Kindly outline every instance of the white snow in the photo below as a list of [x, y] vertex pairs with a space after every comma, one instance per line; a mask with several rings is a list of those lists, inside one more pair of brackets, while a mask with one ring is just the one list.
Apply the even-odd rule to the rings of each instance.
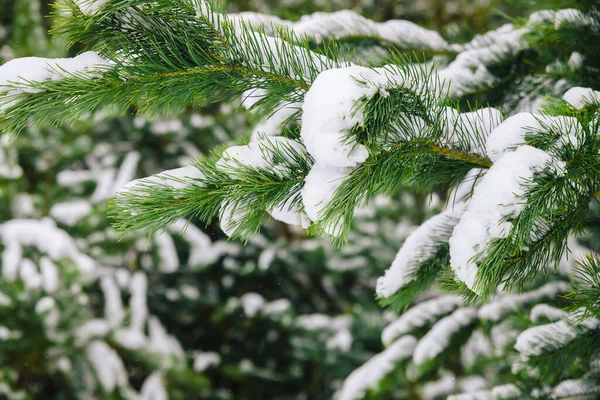
[[108, 0], [76, 0], [76, 3], [81, 11], [85, 14], [90, 15], [96, 14]]
[[243, 310], [245, 315], [250, 318], [254, 317], [261, 309], [265, 303], [264, 298], [260, 294], [251, 292], [252, 293], [247, 293], [240, 297], [240, 302], [241, 300]]
[[545, 319], [552, 321], [556, 321], [567, 317], [567, 312], [561, 309], [545, 304], [537, 304], [531, 309], [530, 316], [530, 320], [535, 323], [542, 321]]
[[506, 384], [504, 385], [496, 386], [492, 388], [491, 393], [494, 400], [510, 399], [519, 398], [522, 396], [521, 390], [517, 386], [513, 384]]
[[221, 230], [229, 237], [233, 236], [240, 224], [247, 216], [249, 212], [246, 208], [243, 208], [241, 204], [233, 203], [227, 204], [222, 204], [219, 212], [219, 218]]
[[495, 128], [500, 125], [503, 119], [501, 111], [495, 108], [482, 108], [475, 111], [458, 113], [454, 108], [444, 107], [445, 118], [444, 125], [444, 133], [446, 137], [443, 140], [447, 145], [460, 148], [472, 153], [484, 156], [486, 155], [486, 139]]
[[50, 258], [46, 257], [41, 257], [39, 261], [39, 266], [42, 276], [44, 290], [48, 293], [54, 293], [58, 289], [59, 285], [59, 279], [58, 270], [56, 266]]
[[239, 24], [240, 19], [254, 27], [263, 26], [268, 35], [275, 35], [278, 28], [286, 28], [291, 30], [297, 35], [301, 37], [307, 36], [316, 41], [321, 42], [329, 38], [339, 39], [348, 36], [371, 36], [380, 38], [397, 46], [404, 48], [444, 49], [448, 47], [447, 43], [437, 32], [423, 28], [409, 21], [403, 20], [390, 20], [381, 23], [372, 21], [351, 10], [342, 10], [330, 13], [319, 12], [301, 17], [299, 21], [295, 22], [284, 20], [274, 16], [251, 12], [244, 12], [237, 14], [230, 14], [230, 18]]
[[148, 313], [146, 298], [147, 290], [147, 279], [145, 274], [141, 272], [136, 272], [132, 277], [130, 284], [130, 288], [131, 296], [129, 304], [131, 315], [130, 326], [132, 330], [143, 331], [144, 326]]
[[563, 99], [573, 106], [575, 108], [579, 110], [582, 109], [585, 105], [595, 103], [600, 103], [600, 91], [597, 91], [590, 88], [582, 87], [572, 87], [563, 95]]
[[217, 366], [221, 363], [221, 358], [219, 354], [215, 352], [200, 352], [194, 355], [193, 369], [198, 372], [201, 372], [213, 366]]
[[120, 290], [115, 281], [112, 277], [103, 277], [100, 282], [100, 286], [102, 290], [104, 298], [104, 316], [112, 328], [120, 326], [125, 316], [125, 313], [123, 307]]
[[166, 389], [164, 386], [162, 374], [158, 371], [152, 373], [144, 382], [141, 388], [139, 400], [168, 400], [168, 397]]
[[475, 280], [478, 268], [476, 263], [485, 256], [487, 243], [494, 239], [507, 237], [513, 224], [502, 220], [508, 216], [518, 216], [524, 206], [523, 201], [519, 198], [524, 195], [527, 189], [526, 185], [531, 181], [534, 173], [543, 171], [553, 160], [549, 154], [530, 146], [522, 146], [513, 152], [506, 154], [495, 162], [476, 188], [466, 210], [457, 224], [449, 241], [450, 246], [451, 266], [457, 277], [462, 281], [472, 290], [479, 293], [479, 288], [475, 287]]
[[71, 259], [75, 262], [80, 271], [85, 275], [90, 273], [94, 268], [95, 262], [88, 256], [80, 252], [74, 240], [64, 231], [56, 227], [54, 221], [48, 217], [39, 220], [27, 219], [14, 219], [6, 222], [0, 226], [0, 237], [6, 248], [2, 255], [3, 263], [3, 276], [8, 280], [16, 278], [17, 267], [22, 254], [22, 246], [32, 246], [37, 248], [40, 252], [49, 256], [52, 260]]
[[567, 293], [571, 288], [570, 284], [560, 281], [558, 282], [552, 282], [545, 285], [540, 288], [521, 294], [513, 295], [506, 295], [494, 301], [484, 305], [479, 310], [479, 317], [484, 320], [496, 322], [499, 321], [512, 312], [516, 311], [523, 307], [538, 303], [545, 300], [555, 300], [559, 295]]
[[187, 263], [191, 266], [207, 265], [216, 261], [223, 252], [223, 249], [218, 246], [213, 244], [209, 236], [197, 227], [183, 219], [182, 218], [169, 227], [169, 231], [175, 234], [179, 234], [190, 244], [190, 254]]
[[[245, 168], [264, 169], [276, 174], [283, 179], [294, 177], [293, 171], [295, 165], [294, 158], [298, 156], [306, 157], [306, 151], [303, 145], [298, 142], [282, 137], [275, 137], [269, 138], [265, 137], [261, 139], [242, 146], [233, 146], [224, 151], [221, 159], [216, 162], [217, 169], [227, 174], [233, 179], [244, 179], [241, 173]], [[276, 219], [286, 223], [307, 228], [309, 224], [308, 218], [298, 205], [294, 203], [292, 196], [280, 204], [267, 211]], [[221, 210], [221, 225], [224, 232], [229, 236], [239, 220], [246, 215], [246, 211], [239, 205], [228, 205]]]
[[165, 355], [180, 356], [184, 355], [184, 351], [181, 345], [175, 337], [169, 335], [157, 317], [152, 316], [148, 318], [148, 327], [149, 349], [153, 352]]
[[451, 337], [464, 327], [474, 322], [477, 318], [477, 310], [472, 308], [459, 308], [451, 314], [438, 321], [417, 344], [414, 350], [413, 360], [416, 365], [421, 365], [428, 361], [432, 360], [444, 351], [450, 344]]
[[5, 92], [8, 102], [4, 102], [0, 106], [0, 110], [7, 108], [15, 104], [18, 100], [9, 101], [14, 96], [24, 93], [30, 93], [39, 92], [39, 89], [35, 89], [26, 87], [27, 83], [32, 81], [59, 80], [76, 73], [79, 76], [87, 75], [90, 79], [101, 76], [97, 72], [112, 67], [111, 63], [99, 56], [96, 52], [89, 51], [72, 58], [61, 58], [51, 59], [35, 57], [30, 57], [18, 58], [11, 60], [0, 66], [0, 93]]
[[156, 243], [159, 259], [160, 260], [159, 267], [160, 271], [166, 273], [172, 273], [177, 271], [179, 267], [179, 260], [174, 241], [169, 232], [162, 232], [154, 235], [154, 242]]
[[[305, 178], [305, 184], [301, 192], [303, 204], [307, 215], [313, 221], [318, 221], [321, 217], [320, 213], [327, 205], [331, 200], [335, 191], [343, 182], [348, 176], [352, 170], [349, 168], [344, 168], [328, 167], [319, 163], [315, 163], [308, 174]], [[338, 221], [330, 221], [325, 227], [327, 233], [334, 235], [338, 234], [341, 228], [342, 220]]]
[[50, 210], [50, 215], [57, 221], [68, 226], [75, 226], [79, 220], [90, 213], [92, 206], [90, 202], [86, 200], [73, 200], [70, 201], [54, 204]]
[[363, 113], [357, 102], [363, 98], [369, 99], [377, 93], [386, 94], [389, 88], [405, 84], [404, 79], [384, 68], [375, 69], [353, 66], [351, 67], [331, 69], [320, 73], [304, 97], [301, 136], [304, 144], [317, 163], [332, 167], [354, 167], [366, 160], [369, 155], [367, 149], [348, 136], [349, 132], [353, 127], [362, 123]]
[[164, 171], [158, 174], [152, 176], [131, 181], [124, 185], [119, 191], [121, 193], [126, 193], [131, 191], [135, 191], [141, 193], [140, 189], [147, 188], [156, 184], [170, 186], [175, 189], [182, 189], [187, 187], [192, 184], [201, 185], [201, 182], [197, 180], [205, 177], [196, 167], [190, 165], [185, 167]]
[[417, 341], [413, 336], [404, 336], [392, 344], [384, 351], [376, 355], [360, 367], [351, 373], [345, 380], [341, 388], [335, 396], [336, 400], [347, 400], [360, 399], [366, 392], [370, 388], [375, 388], [380, 380], [396, 368], [397, 364], [410, 357]]
[[86, 321], [80, 326], [75, 330], [75, 343], [79, 346], [88, 342], [94, 338], [103, 337], [107, 335], [110, 331], [111, 327], [106, 319], [95, 318]]
[[437, 215], [431, 218], [417, 228], [406, 240], [394, 259], [390, 268], [377, 281], [376, 291], [378, 296], [383, 297], [388, 297], [417, 278], [418, 266], [423, 262], [429, 259], [435, 255], [440, 245], [448, 241], [465, 208], [465, 204], [460, 204], [451, 209], [448, 209]]
[[41, 275], [38, 270], [37, 266], [33, 262], [33, 261], [27, 258], [23, 258], [19, 266], [19, 275], [21, 280], [24, 284], [26, 289], [37, 289], [41, 287], [43, 283], [43, 279]]
[[522, 359], [526, 359], [532, 356], [538, 356], [543, 354], [550, 349], [561, 347], [567, 344], [585, 331], [596, 330], [600, 328], [600, 320], [595, 318], [591, 318], [580, 322], [575, 326], [567, 319], [544, 325], [536, 326], [523, 331], [518, 337], [514, 348], [521, 354]]
[[[233, 179], [241, 179], [244, 177], [240, 173], [240, 169], [248, 168], [261, 169], [266, 169], [282, 177], [289, 177], [294, 166], [294, 158], [297, 154], [303, 158], [306, 154], [306, 150], [302, 144], [296, 141], [282, 137], [265, 137], [260, 140], [239, 146], [231, 146], [224, 151], [221, 158], [216, 162], [216, 168], [220, 171], [227, 174]], [[280, 156], [283, 156], [283, 161]]]
[[405, 312], [397, 319], [384, 328], [382, 335], [382, 342], [387, 346], [399, 337], [410, 333], [414, 330], [433, 323], [441, 317], [448, 314], [453, 311], [463, 303], [459, 296], [452, 295], [445, 295], [419, 303]]
[[508, 118], [497, 127], [489, 136], [487, 142], [487, 153], [490, 159], [495, 162], [507, 152], [512, 151], [520, 146], [525, 144], [525, 137], [529, 135], [534, 135], [550, 131], [555, 132], [560, 132], [562, 140], [566, 140], [572, 143], [576, 147], [578, 142], [577, 137], [578, 132], [581, 132], [581, 126], [574, 117], [556, 116], [550, 116], [527, 113], [518, 113]]
[[282, 124], [295, 114], [302, 107], [302, 103], [291, 103], [289, 104], [284, 104], [277, 109], [270, 115], [263, 119], [253, 128], [251, 136], [251, 141], [256, 141], [265, 136], [271, 137], [280, 135], [282, 131]]
[[493, 349], [491, 341], [488, 338], [481, 330], [475, 330], [471, 335], [467, 342], [461, 349], [461, 360], [463, 367], [469, 370], [474, 366], [479, 357], [491, 356], [493, 353]]

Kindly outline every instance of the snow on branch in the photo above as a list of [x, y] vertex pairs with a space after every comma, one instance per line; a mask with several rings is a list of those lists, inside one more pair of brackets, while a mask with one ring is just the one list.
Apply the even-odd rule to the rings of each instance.
[[416, 339], [411, 336], [403, 336], [392, 344], [384, 351], [376, 355], [349, 375], [345, 380], [341, 388], [335, 396], [336, 400], [350, 400], [359, 399], [363, 397], [368, 389], [377, 387], [378, 383], [388, 374], [398, 367], [398, 364], [408, 359], [411, 355], [416, 343]]

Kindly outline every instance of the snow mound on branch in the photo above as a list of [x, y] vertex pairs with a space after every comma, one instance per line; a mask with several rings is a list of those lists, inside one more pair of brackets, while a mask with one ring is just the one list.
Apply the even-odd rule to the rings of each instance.
[[460, 204], [452, 208], [447, 210], [431, 218], [416, 229], [406, 240], [394, 259], [390, 268], [377, 281], [376, 291], [378, 296], [383, 297], [389, 297], [404, 286], [418, 278], [418, 270], [420, 263], [424, 262], [435, 255], [439, 248], [440, 244], [447, 242], [451, 235], [454, 227], [459, 220], [465, 208], [465, 204]]
[[88, 256], [81, 252], [72, 237], [57, 227], [52, 219], [45, 218], [40, 220], [26, 219], [14, 219], [0, 225], [0, 238], [5, 247], [2, 257], [2, 272], [4, 279], [11, 281], [16, 278], [23, 254], [23, 246], [33, 246], [54, 261], [65, 259], [72, 259], [83, 274], [89, 274], [95, 269], [95, 262]]
[[[293, 177], [293, 172], [297, 157], [306, 158], [306, 151], [303, 145], [293, 140], [282, 137], [271, 137], [252, 142], [247, 145], [229, 147], [223, 154], [216, 164], [217, 169], [227, 174], [233, 179], [243, 179], [243, 168], [263, 169], [276, 174], [283, 179]], [[309, 224], [308, 218], [301, 208], [298, 199], [290, 197], [268, 211], [272, 217], [283, 222], [307, 228]], [[221, 225], [224, 232], [230, 237], [239, 222], [247, 215], [247, 211], [240, 205], [229, 204], [221, 210]]]
[[421, 365], [433, 359], [443, 352], [450, 344], [452, 336], [464, 327], [474, 322], [477, 318], [477, 310], [472, 308], [459, 308], [451, 314], [443, 318], [432, 327], [423, 338], [419, 341], [414, 350], [413, 360], [416, 365]]
[[369, 155], [366, 147], [358, 143], [348, 136], [352, 128], [360, 124], [363, 119], [363, 113], [357, 102], [364, 98], [368, 99], [379, 93], [386, 96], [388, 88], [400, 86], [406, 81], [398, 74], [392, 73], [385, 68], [373, 69], [356, 66], [342, 68], [336, 68], [321, 72], [306, 94], [304, 99], [301, 134], [302, 139], [308, 151], [319, 164], [334, 167], [354, 167], [366, 160]]
[[204, 178], [204, 175], [195, 166], [188, 166], [164, 171], [158, 174], [147, 177], [134, 180], [127, 183], [117, 192], [120, 193], [125, 193], [134, 191], [139, 193], [139, 189], [156, 184], [170, 186], [174, 189], [182, 189], [188, 187], [192, 183], [199, 185], [201, 184], [195, 180]]
[[[24, 93], [31, 93], [40, 92], [40, 90], [31, 88], [25, 86], [29, 82], [40, 82], [48, 80], [59, 80], [74, 74], [78, 76], [85, 76], [91, 79], [102, 76], [97, 72], [103, 70], [112, 68], [112, 64], [105, 59], [99, 56], [97, 52], [89, 51], [72, 58], [60, 58], [52, 59], [36, 57], [30, 57], [18, 58], [11, 60], [0, 66], [0, 93], [4, 93], [8, 97]], [[15, 104], [16, 100], [0, 105], [0, 109], [9, 107]]]
[[[305, 211], [309, 218], [313, 221], [317, 221], [322, 217], [321, 212], [330, 202], [336, 189], [341, 185], [348, 176], [352, 169], [348, 168], [339, 168], [326, 166], [316, 163], [305, 178], [305, 184], [301, 193]], [[342, 221], [338, 220], [336, 221], [330, 221], [325, 227], [326, 232], [335, 236], [340, 232]]]
[[558, 139], [562, 143], [570, 143], [573, 147], [577, 148], [579, 143], [577, 136], [581, 130], [581, 126], [574, 117], [556, 116], [536, 115], [529, 113], [518, 113], [508, 118], [492, 131], [487, 140], [486, 144], [488, 157], [495, 163], [505, 152], [512, 151], [519, 146], [525, 144], [526, 136], [532, 135], [533, 136], [547, 131], [560, 132], [561, 137]]
[[563, 99], [574, 107], [579, 110], [583, 108], [586, 104], [599, 103], [600, 101], [600, 91], [597, 91], [590, 88], [580, 87], [572, 87], [563, 95]]
[[382, 352], [376, 355], [349, 375], [344, 382], [341, 388], [337, 393], [335, 397], [336, 400], [347, 400], [360, 399], [369, 388], [375, 388], [381, 379], [396, 368], [398, 363], [409, 358], [416, 344], [416, 339], [411, 336], [404, 336], [395, 342]]
[[534, 173], [538, 173], [549, 167], [558, 170], [564, 168], [564, 163], [554, 159], [547, 153], [530, 146], [521, 146], [516, 151], [506, 154], [497, 160], [487, 173], [481, 180], [475, 190], [466, 210], [457, 224], [449, 241], [450, 246], [451, 266], [457, 277], [472, 290], [478, 292], [475, 283], [478, 268], [476, 263], [486, 256], [486, 245], [492, 240], [506, 237], [513, 225], [504, 219], [509, 216], [515, 217], [520, 214], [524, 206], [521, 198], [525, 193]]
[[458, 306], [462, 305], [462, 301], [459, 296], [451, 295], [445, 295], [426, 301], [422, 302], [404, 312], [398, 319], [392, 322], [384, 328], [381, 338], [383, 343], [387, 346], [399, 337], [410, 333], [415, 329], [421, 328], [436, 321], [439, 318], [455, 310]]

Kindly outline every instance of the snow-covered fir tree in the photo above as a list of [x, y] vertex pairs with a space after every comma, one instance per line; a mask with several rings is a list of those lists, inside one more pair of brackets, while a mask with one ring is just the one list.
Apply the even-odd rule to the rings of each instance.
[[[254, 12], [230, 12], [205, 0], [84, 0], [66, 3], [54, 13], [53, 35], [81, 52], [72, 58], [17, 58], [0, 65], [0, 129], [15, 141], [3, 144], [4, 221], [0, 227], [2, 246], [2, 328], [3, 390], [23, 398], [59, 388], [69, 395], [141, 398], [325, 398], [350, 399], [583, 399], [600, 397], [600, 265], [598, 240], [600, 63], [600, 9], [593, 0], [528, 2], [526, 13], [464, 41], [403, 19], [375, 21], [349, 10], [310, 14], [295, 20]], [[220, 118], [200, 114], [189, 107], [212, 107]], [[372, 292], [388, 311], [377, 310], [368, 298]], [[239, 102], [246, 115], [221, 105]], [[27, 354], [41, 367], [36, 375]], [[196, 142], [202, 129], [208, 142]]]

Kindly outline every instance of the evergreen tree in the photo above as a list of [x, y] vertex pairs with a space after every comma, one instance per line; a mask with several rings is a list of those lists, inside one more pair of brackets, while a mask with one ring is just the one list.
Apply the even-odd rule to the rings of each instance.
[[[186, 166], [126, 184], [113, 198], [108, 211], [124, 243], [142, 230], [164, 245], [167, 232], [185, 227], [182, 217], [212, 225], [217, 218], [223, 233], [262, 249], [258, 264], [243, 261], [247, 250], [238, 250], [217, 267], [234, 272], [243, 294], [232, 299], [225, 276], [221, 286], [207, 285], [205, 298], [183, 288], [189, 277], [175, 275], [150, 284], [157, 289], [155, 313], [173, 326], [194, 326], [180, 337], [187, 351], [198, 334], [215, 337], [203, 320], [170, 314], [161, 304], [185, 296], [209, 301], [193, 307], [220, 309], [223, 313], [211, 313], [211, 327], [240, 324], [239, 311], [252, 321], [241, 329], [269, 337], [269, 326], [276, 326], [273, 344], [297, 352], [291, 365], [287, 358], [261, 362], [241, 360], [236, 369], [222, 368], [236, 399], [257, 388], [257, 380], [306, 380], [310, 374], [297, 372], [298, 365], [326, 367], [310, 385], [348, 375], [336, 394], [339, 399], [370, 398], [595, 398], [600, 395], [598, 348], [600, 333], [598, 294], [597, 220], [600, 85], [598, 81], [600, 12], [594, 1], [533, 2], [531, 13], [463, 43], [450, 43], [438, 33], [401, 19], [377, 23], [350, 11], [316, 14], [294, 21], [252, 13], [231, 14], [202, 0], [89, 0], [71, 3], [55, 14], [54, 35], [85, 52], [71, 59], [15, 59], [0, 67], [0, 128], [13, 138], [24, 130], [74, 123], [100, 110], [156, 116], [241, 98], [243, 105], [257, 121], [250, 142], [218, 147]], [[358, 262], [377, 267], [378, 247], [361, 243], [368, 237], [385, 244], [376, 205], [382, 195], [399, 196], [403, 189], [442, 195], [444, 209], [421, 224], [409, 235], [375, 288], [380, 303], [402, 314], [382, 331], [385, 349], [352, 373], [328, 366], [337, 358], [319, 357], [323, 350], [348, 350], [348, 319], [330, 316], [352, 306], [352, 284], [361, 285], [361, 278], [336, 286], [322, 284], [323, 298], [335, 297], [336, 304], [289, 307], [251, 288], [282, 277], [276, 261], [307, 260], [305, 267], [335, 263], [335, 250], [305, 255], [309, 242], [299, 231], [329, 236]], [[11, 269], [21, 257], [4, 235], [3, 275], [19, 273], [24, 282], [31, 282], [32, 260]], [[217, 352], [196, 357], [202, 367], [239, 356], [240, 340], [232, 335]], [[257, 233], [265, 224], [273, 230], [271, 218], [292, 226], [273, 231], [289, 238], [277, 248], [269, 234]], [[306, 302], [316, 295], [317, 285], [305, 286], [290, 273], [282, 283], [308, 292]], [[243, 275], [261, 266], [261, 258], [270, 271], [250, 283]], [[92, 340], [86, 351], [113, 354], [107, 342]], [[35, 307], [43, 318], [50, 319], [53, 308], [38, 300]], [[370, 310], [353, 310], [358, 325], [365, 328]], [[269, 357], [267, 348], [244, 348], [252, 358]], [[297, 328], [321, 332], [312, 345], [305, 342], [312, 335], [297, 335]], [[175, 359], [184, 351], [175, 346], [161, 354]], [[81, 270], [80, 254], [70, 250], [67, 255]], [[161, 374], [180, 382], [168, 365]], [[197, 280], [212, 272], [209, 267], [193, 274]], [[110, 197], [125, 179], [112, 182]], [[153, 333], [165, 331], [148, 326], [150, 345]], [[15, 373], [8, 370], [6, 379], [15, 381]], [[199, 245], [191, 244], [190, 259]], [[18, 332], [7, 327], [5, 337]]]

